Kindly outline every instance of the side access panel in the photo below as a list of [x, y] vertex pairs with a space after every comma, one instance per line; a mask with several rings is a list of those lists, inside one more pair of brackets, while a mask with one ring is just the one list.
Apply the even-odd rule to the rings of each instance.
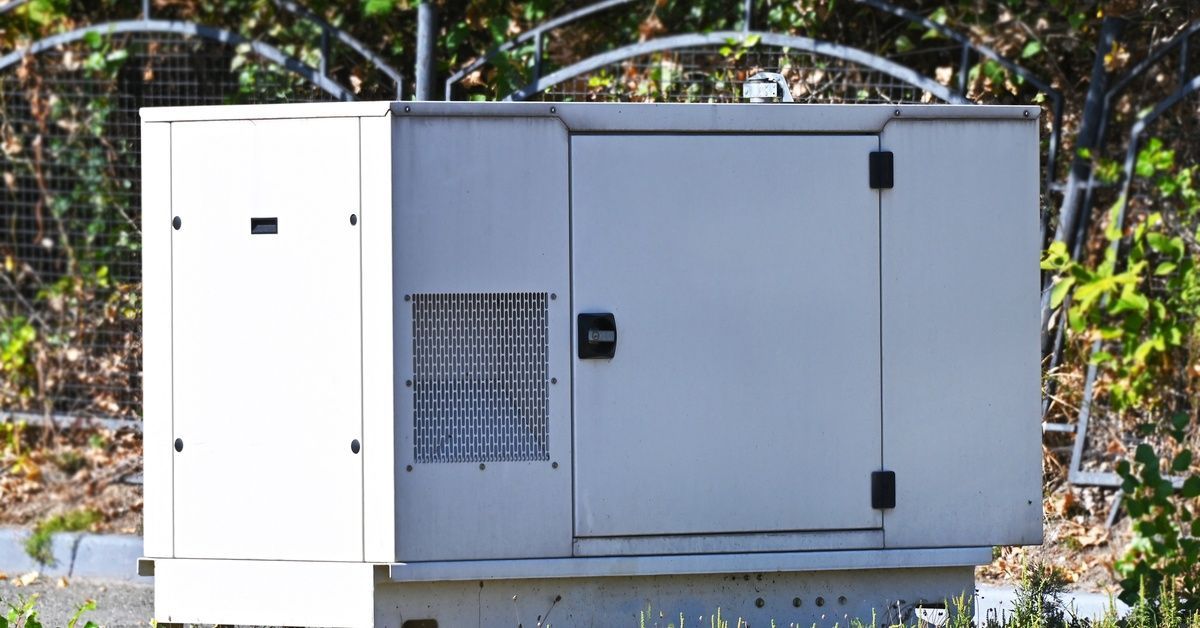
[[175, 557], [198, 558], [358, 561], [363, 559], [362, 455], [352, 450], [352, 441], [362, 439], [360, 229], [349, 218], [359, 212], [358, 118], [172, 122], [172, 202], [181, 225], [171, 231], [174, 428], [181, 449], [173, 452]]
[[1042, 537], [1039, 324], [1039, 198], [1038, 129], [1036, 120], [964, 120], [918, 121], [895, 120], [887, 124], [881, 136], [881, 149], [894, 152], [894, 188], [881, 191], [882, 320], [884, 467], [896, 473], [896, 507], [884, 515], [887, 548], [1040, 544]]
[[399, 561], [559, 557], [571, 555], [571, 478], [568, 133], [557, 119], [528, 117], [426, 117], [397, 115], [393, 128], [394, 337], [396, 410], [396, 545]]

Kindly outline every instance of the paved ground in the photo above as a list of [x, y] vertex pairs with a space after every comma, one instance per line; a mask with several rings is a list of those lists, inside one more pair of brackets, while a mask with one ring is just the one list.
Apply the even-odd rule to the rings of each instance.
[[10, 579], [0, 581], [0, 600], [10, 601], [36, 594], [40, 595], [37, 606], [40, 611], [39, 619], [46, 627], [64, 627], [79, 606], [89, 599], [96, 600], [98, 609], [82, 616], [106, 628], [144, 627], [150, 625], [153, 603], [153, 588], [150, 584], [88, 579], [75, 579], [68, 581], [67, 587], [59, 587], [59, 578], [53, 577], [40, 578], [29, 586], [17, 587], [14, 581], [21, 574], [8, 574]]

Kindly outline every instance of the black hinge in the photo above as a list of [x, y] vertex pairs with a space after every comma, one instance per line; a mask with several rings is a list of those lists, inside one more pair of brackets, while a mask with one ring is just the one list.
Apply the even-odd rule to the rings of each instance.
[[893, 188], [893, 153], [890, 151], [877, 151], [869, 153], [869, 183], [871, 189], [889, 189]]
[[896, 502], [896, 495], [895, 472], [891, 471], [877, 471], [872, 473], [871, 478], [871, 494], [872, 508], [877, 509], [891, 509], [895, 508]]

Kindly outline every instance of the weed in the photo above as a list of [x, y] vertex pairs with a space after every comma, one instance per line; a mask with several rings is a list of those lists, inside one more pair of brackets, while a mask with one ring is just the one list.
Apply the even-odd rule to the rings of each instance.
[[[34, 594], [27, 598], [19, 598], [16, 603], [0, 599], [0, 607], [6, 607], [6, 611], [0, 617], [0, 628], [43, 628], [36, 605], [40, 595]], [[85, 613], [96, 610], [98, 604], [93, 600], [86, 600], [74, 613], [67, 623], [67, 628], [100, 628], [95, 622], [89, 620], [82, 624], [78, 624]]]
[[75, 532], [87, 530], [100, 519], [99, 513], [89, 510], [79, 510], [51, 517], [38, 522], [25, 544], [26, 553], [35, 560], [44, 565], [54, 565], [54, 559], [52, 549], [52, 541], [54, 533], [67, 532]]

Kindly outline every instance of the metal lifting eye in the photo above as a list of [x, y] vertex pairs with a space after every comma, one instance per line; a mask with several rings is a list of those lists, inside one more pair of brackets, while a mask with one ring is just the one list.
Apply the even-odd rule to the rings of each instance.
[[754, 103], [770, 102], [780, 98], [782, 102], [794, 102], [787, 80], [781, 74], [773, 72], [758, 72], [747, 79], [743, 86], [743, 98], [748, 99]]

